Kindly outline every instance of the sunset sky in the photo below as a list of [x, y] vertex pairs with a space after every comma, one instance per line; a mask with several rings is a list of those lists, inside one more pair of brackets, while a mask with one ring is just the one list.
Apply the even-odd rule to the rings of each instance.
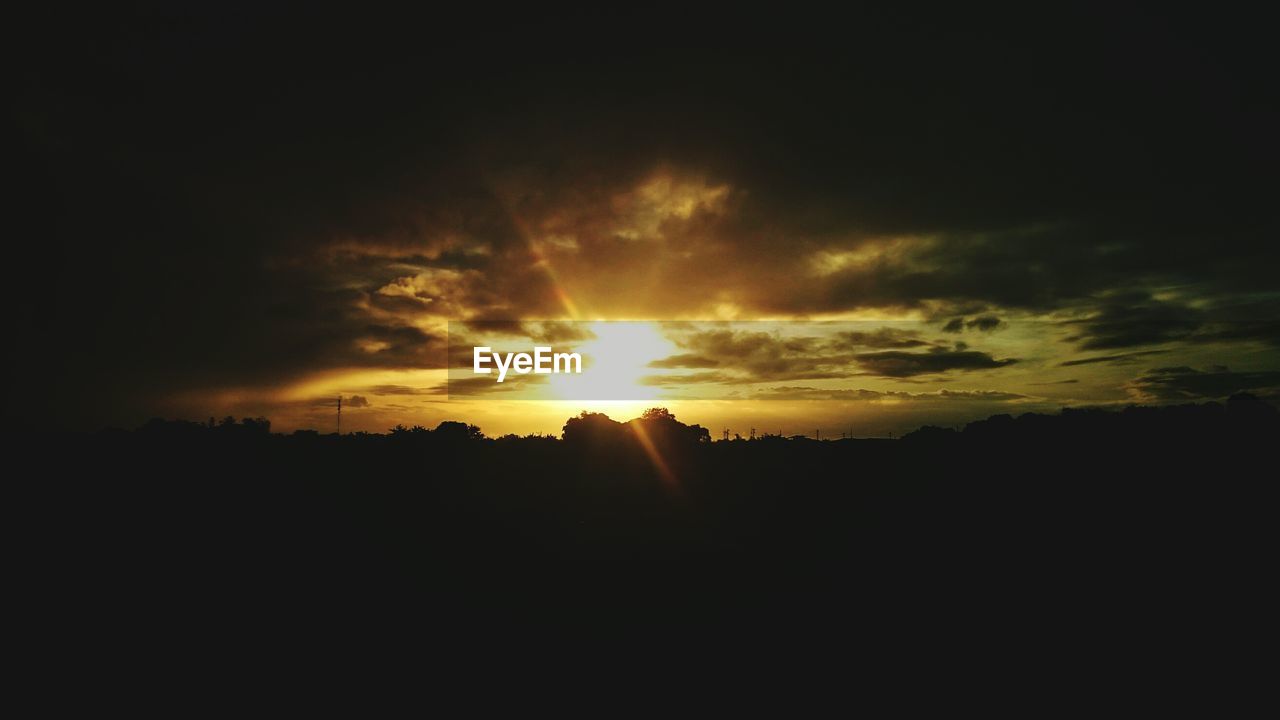
[[[377, 430], [458, 418], [491, 434], [559, 431], [566, 418], [588, 408], [625, 420], [656, 403], [713, 431], [880, 435], [1010, 413], [1080, 406], [1202, 401], [1244, 391], [1280, 397], [1280, 297], [1275, 202], [1277, 103], [1271, 41], [1260, 26], [1168, 14], [1068, 13], [1055, 17], [859, 13], [850, 18], [701, 15], [652, 7], [582, 16], [531, 8], [515, 16], [431, 14], [403, 18], [212, 9], [198, 15], [135, 11], [83, 19], [31, 18], [16, 53], [11, 126], [18, 136], [19, 209], [5, 269], [17, 323], [9, 414], [20, 422], [77, 428], [134, 427], [151, 417], [268, 416], [276, 430], [333, 429], [336, 396], [344, 395], [343, 430]], [[493, 386], [449, 393], [448, 348], [493, 332], [524, 348], [527, 338], [583, 343], [620, 320], [646, 321], [619, 401], [520, 400]]]

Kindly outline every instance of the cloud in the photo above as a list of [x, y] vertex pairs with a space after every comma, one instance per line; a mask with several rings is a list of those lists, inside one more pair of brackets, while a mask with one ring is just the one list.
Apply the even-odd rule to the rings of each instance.
[[639, 379], [639, 384], [649, 387], [689, 387], [702, 384], [723, 384], [727, 385], [740, 384], [749, 384], [760, 381], [761, 379], [738, 374], [715, 371], [705, 371], [676, 375], [653, 375], [645, 376]]
[[431, 395], [436, 394], [433, 389], [398, 385], [384, 384], [382, 385], [376, 385], [365, 388], [366, 392], [376, 395]]
[[650, 367], [657, 369], [716, 369], [712, 372], [652, 376], [646, 379], [646, 384], [667, 386], [702, 383], [737, 384], [806, 379], [836, 379], [870, 374], [904, 380], [918, 376], [943, 374], [948, 372], [998, 369], [1017, 362], [1016, 358], [996, 359], [988, 353], [970, 349], [962, 342], [950, 346], [923, 340], [918, 330], [885, 327], [874, 330], [835, 331], [827, 335], [788, 336], [781, 333], [731, 329], [703, 330], [675, 334], [674, 341], [688, 352], [651, 362]]
[[1203, 324], [1203, 312], [1181, 303], [1155, 300], [1144, 292], [1124, 292], [1110, 295], [1098, 311], [1087, 319], [1067, 321], [1067, 325], [1076, 325], [1081, 328], [1079, 334], [1067, 339], [1077, 342], [1082, 350], [1105, 350], [1164, 343], [1187, 338]]
[[464, 329], [486, 336], [495, 335], [522, 338], [538, 344], [551, 345], [580, 342], [590, 340], [596, 337], [593, 331], [585, 323], [553, 320], [536, 321], [508, 320], [488, 320], [481, 319], [468, 321], [459, 324], [459, 329]]
[[352, 408], [360, 408], [369, 407], [370, 405], [369, 401], [365, 397], [358, 395], [353, 395], [344, 400], [344, 406]]
[[1004, 325], [1003, 321], [998, 317], [991, 315], [987, 315], [972, 319], [966, 323], [966, 327], [970, 329], [975, 329], [981, 332], [992, 332]]
[[1186, 365], [1153, 369], [1129, 382], [1126, 387], [1137, 400], [1158, 402], [1179, 401], [1187, 402], [1208, 399], [1220, 399], [1244, 391], [1259, 392], [1268, 396], [1280, 393], [1280, 371], [1264, 371], [1234, 372], [1221, 366], [1197, 370]]
[[1114, 354], [1077, 359], [1062, 362], [1058, 366], [1065, 367], [1103, 363], [1114, 364], [1123, 364], [1132, 362], [1138, 358], [1159, 354], [1163, 354], [1169, 352], [1166, 350], [1147, 350], [1124, 353]]
[[678, 354], [665, 358], [651, 361], [648, 367], [659, 369], [704, 368], [710, 368], [720, 366], [720, 361], [694, 354]]
[[886, 377], [902, 378], [923, 375], [946, 373], [953, 370], [968, 371], [996, 369], [1014, 364], [1019, 361], [1013, 358], [998, 360], [987, 353], [968, 350], [950, 350], [935, 348], [927, 353], [913, 353], [897, 351], [888, 351], [862, 354], [855, 357], [857, 363], [871, 373]]
[[660, 360], [651, 367], [718, 367], [726, 372], [701, 376], [705, 378], [715, 377], [717, 382], [725, 382], [732, 378], [742, 382], [786, 379], [843, 377], [855, 372], [848, 364], [852, 355], [846, 347], [833, 347], [827, 339], [814, 336], [789, 337], [769, 332], [725, 329], [692, 332], [674, 338], [677, 344], [690, 352]]
[[1248, 296], [1220, 299], [1205, 303], [1203, 326], [1188, 341], [1200, 344], [1216, 343], [1261, 342], [1274, 347], [1280, 347], [1280, 294], [1268, 293]]
[[913, 393], [900, 391], [877, 391], [865, 389], [833, 389], [802, 386], [782, 386], [770, 388], [752, 395], [753, 398], [770, 399], [839, 400], [846, 401], [934, 401], [957, 402], [975, 401], [996, 402], [1015, 402], [1037, 399], [1025, 395], [1007, 392], [978, 390], [967, 391], [941, 390], [934, 392]]
[[509, 373], [501, 384], [497, 382], [495, 376], [451, 378], [445, 383], [440, 383], [432, 388], [434, 394], [446, 394], [450, 396], [476, 396], [492, 394], [513, 393], [527, 389], [531, 386], [547, 384], [548, 375], [519, 374]]
[[954, 333], [959, 333], [966, 329], [977, 330], [981, 332], [992, 332], [1006, 325], [999, 317], [992, 315], [985, 315], [966, 321], [962, 318], [954, 318], [946, 323], [942, 329], [943, 332]]
[[916, 330], [886, 327], [873, 331], [850, 331], [838, 333], [838, 337], [842, 340], [853, 346], [883, 349], [896, 349], [922, 347], [929, 346], [930, 343], [920, 338], [920, 332]]
[[[103, 413], [142, 416], [172, 394], [276, 387], [334, 369], [444, 367], [446, 321], [635, 317], [817, 317], [847, 313], [931, 318], [949, 333], [997, 330], [984, 318], [1067, 317], [1079, 349], [1108, 353], [1154, 345], [1261, 343], [1280, 348], [1274, 304], [1278, 247], [1269, 184], [1276, 161], [1270, 118], [1255, 101], [1272, 80], [1248, 48], [1263, 46], [1260, 27], [1217, 34], [1195, 19], [1081, 11], [1027, 34], [1016, 19], [990, 16], [878, 17], [853, 29], [769, 16], [767, 29], [806, 40], [759, 47], [751, 22], [726, 34], [722, 18], [687, 18], [676, 28], [627, 21], [606, 37], [572, 21], [529, 34], [518, 19], [486, 19], [486, 53], [465, 32], [420, 43], [421, 20], [344, 13], [293, 32], [294, 16], [256, 16], [242, 24], [203, 14], [176, 23], [129, 20], [129, 43], [103, 44], [70, 25], [23, 39], [45, 60], [15, 83], [15, 105], [24, 108], [15, 167], [34, 195], [7, 229], [25, 248], [9, 284], [19, 317], [17, 375], [56, 390], [18, 402], [69, 422]], [[862, 349], [922, 353], [857, 358], [847, 350], [742, 345], [745, 361], [723, 371], [772, 380], [889, 369], [893, 374], [1000, 367], [1005, 362], [966, 349], [936, 358], [926, 337], [859, 339]], [[211, 37], [238, 50], [231, 56], [206, 53]], [[549, 342], [570, 342], [555, 325], [536, 329]], [[1151, 81], [1151, 57], [1177, 83]], [[1140, 34], [1144, 52], [1114, 39]]]

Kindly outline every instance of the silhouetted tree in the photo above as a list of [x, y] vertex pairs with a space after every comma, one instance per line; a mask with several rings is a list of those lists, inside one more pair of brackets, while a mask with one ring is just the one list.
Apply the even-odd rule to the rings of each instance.
[[640, 419], [647, 421], [662, 421], [666, 420], [675, 421], [675, 417], [667, 408], [661, 407], [653, 407], [645, 410], [642, 414]]
[[442, 421], [433, 432], [439, 439], [460, 441], [484, 439], [484, 435], [478, 426], [455, 421]]
[[583, 411], [578, 417], [569, 419], [564, 426], [562, 432], [563, 441], [574, 444], [614, 444], [620, 442], [624, 436], [624, 429], [622, 424], [613, 420], [603, 413], [594, 413]]
[[647, 409], [640, 417], [629, 422], [628, 425], [636, 424], [641, 426], [645, 433], [657, 444], [676, 445], [689, 443], [710, 442], [710, 431], [699, 425], [690, 426], [680, 422], [664, 407]]

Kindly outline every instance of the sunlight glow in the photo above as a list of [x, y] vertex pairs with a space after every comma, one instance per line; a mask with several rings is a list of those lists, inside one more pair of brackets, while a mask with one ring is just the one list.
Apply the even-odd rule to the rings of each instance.
[[643, 385], [640, 380], [653, 372], [648, 363], [667, 357], [676, 351], [674, 344], [663, 336], [655, 324], [644, 322], [602, 322], [591, 323], [595, 339], [582, 343], [576, 349], [582, 353], [586, 363], [582, 375], [554, 375], [549, 377], [549, 384], [553, 393], [562, 398], [582, 397], [643, 400], [657, 398], [661, 389]]

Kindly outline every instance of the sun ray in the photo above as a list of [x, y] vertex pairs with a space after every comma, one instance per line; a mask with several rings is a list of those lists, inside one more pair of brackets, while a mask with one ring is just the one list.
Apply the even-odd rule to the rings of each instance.
[[630, 426], [635, 436], [657, 472], [664, 486], [674, 494], [681, 494], [681, 488], [677, 478], [646, 431], [641, 422], [632, 422]]

